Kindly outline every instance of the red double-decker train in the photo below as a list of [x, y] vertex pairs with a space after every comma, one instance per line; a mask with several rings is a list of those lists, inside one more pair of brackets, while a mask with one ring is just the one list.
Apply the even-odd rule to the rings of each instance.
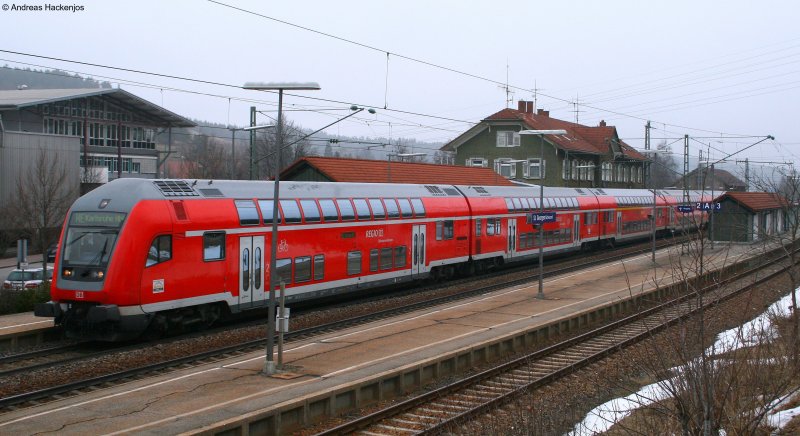
[[[377, 287], [431, 277], [447, 278], [537, 256], [540, 242], [546, 255], [650, 236], [653, 228], [650, 217], [655, 214], [655, 230], [660, 232], [693, 226], [696, 216], [677, 213], [675, 206], [684, 202], [683, 191], [647, 190], [551, 188], [523, 187], [285, 182], [280, 185], [276, 272], [286, 285], [286, 303], [370, 290]], [[270, 283], [269, 259], [273, 205], [273, 182], [262, 181], [172, 180], [119, 179], [100, 187], [78, 199], [68, 213], [60, 241], [51, 290], [52, 301], [36, 306], [35, 315], [55, 318], [69, 336], [105, 340], [121, 340], [135, 337], [149, 329], [157, 332], [210, 323], [229, 314], [265, 307]], [[690, 192], [689, 202], [709, 201], [698, 192]], [[548, 219], [542, 225], [531, 224], [531, 213]]]

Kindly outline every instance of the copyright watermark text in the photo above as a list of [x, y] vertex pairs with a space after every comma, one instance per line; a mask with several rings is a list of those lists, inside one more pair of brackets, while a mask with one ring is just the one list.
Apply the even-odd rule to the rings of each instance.
[[84, 5], [74, 4], [65, 4], [49, 3], [33, 5], [29, 4], [4, 3], [2, 6], [2, 10], [6, 12], [72, 12], [72, 13], [85, 11]]

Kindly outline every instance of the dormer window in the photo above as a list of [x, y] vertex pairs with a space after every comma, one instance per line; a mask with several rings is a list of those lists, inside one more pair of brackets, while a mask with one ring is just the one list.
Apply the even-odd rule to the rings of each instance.
[[497, 147], [520, 147], [520, 136], [518, 132], [512, 131], [497, 131]]

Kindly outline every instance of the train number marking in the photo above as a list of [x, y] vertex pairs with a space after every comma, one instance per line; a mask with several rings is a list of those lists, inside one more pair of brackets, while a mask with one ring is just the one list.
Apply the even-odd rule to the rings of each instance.
[[285, 239], [279, 242], [278, 247], [277, 247], [279, 252], [287, 252], [289, 248], [288, 244]]
[[82, 291], [76, 291], [75, 294], [75, 298], [78, 299], [83, 299], [84, 297], [84, 292]]

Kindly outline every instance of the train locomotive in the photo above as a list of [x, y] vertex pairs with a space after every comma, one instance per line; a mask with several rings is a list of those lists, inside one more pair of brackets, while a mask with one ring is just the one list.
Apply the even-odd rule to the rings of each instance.
[[[293, 182], [280, 183], [276, 272], [286, 286], [286, 303], [337, 296], [403, 282], [473, 273], [537, 256], [540, 244], [545, 255], [608, 245], [621, 241], [651, 237], [653, 212], [657, 232], [689, 227], [699, 221], [696, 216], [678, 214], [675, 206], [683, 202], [683, 191], [655, 190], [641, 190], [581, 188], [514, 187]], [[51, 291], [51, 301], [35, 306], [34, 315], [54, 318], [70, 337], [112, 341], [132, 339], [146, 331], [165, 332], [211, 324], [224, 316], [267, 306], [270, 279], [269, 260], [273, 206], [273, 181], [251, 181], [117, 179], [77, 199], [67, 215], [60, 239]], [[530, 213], [545, 210], [555, 219], [540, 225], [531, 224]], [[701, 192], [690, 192], [690, 202], [708, 201]]]

